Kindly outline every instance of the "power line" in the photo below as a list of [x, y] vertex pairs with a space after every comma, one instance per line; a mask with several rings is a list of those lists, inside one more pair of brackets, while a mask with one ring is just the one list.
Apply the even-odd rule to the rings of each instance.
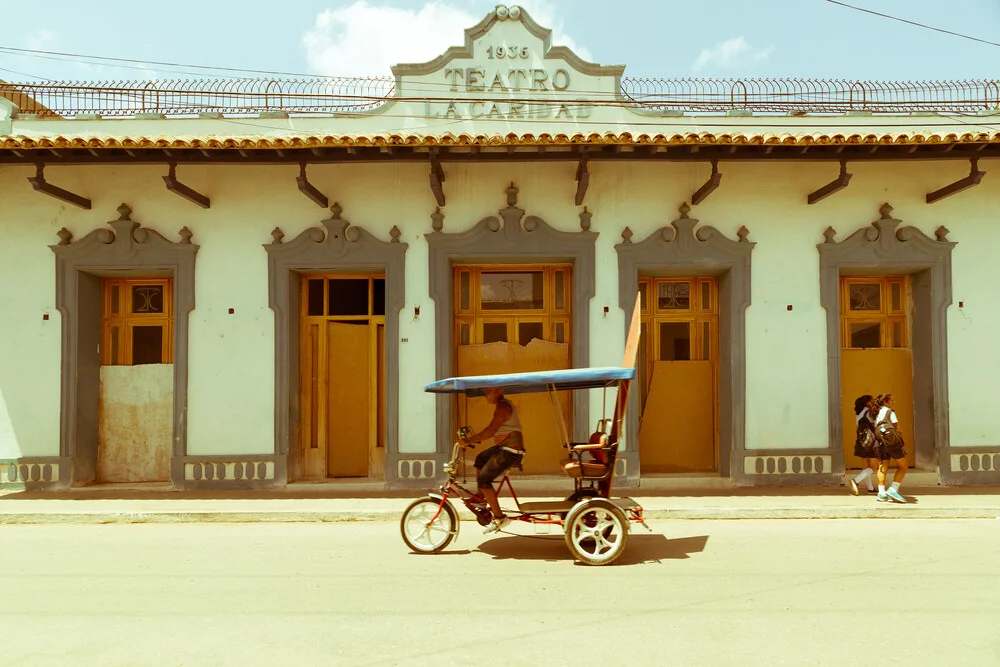
[[855, 6], [836, 0], [826, 0], [827, 2], [870, 14], [897, 21], [919, 27], [943, 33], [986, 44], [1000, 47], [1000, 43], [990, 41], [955, 32], [916, 22], [894, 16]]

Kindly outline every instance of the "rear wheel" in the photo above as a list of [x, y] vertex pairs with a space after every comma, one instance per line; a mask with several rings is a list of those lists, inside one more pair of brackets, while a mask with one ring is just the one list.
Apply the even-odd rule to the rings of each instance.
[[568, 547], [575, 558], [588, 565], [608, 565], [617, 560], [625, 550], [628, 541], [629, 529], [628, 522], [623, 513], [613, 504], [602, 498], [593, 498], [580, 501], [567, 515], [565, 523], [565, 539]]
[[457, 534], [459, 526], [457, 513], [449, 502], [428, 497], [416, 500], [407, 507], [402, 516], [400, 524], [401, 537], [410, 549], [419, 553], [434, 553], [446, 548]]

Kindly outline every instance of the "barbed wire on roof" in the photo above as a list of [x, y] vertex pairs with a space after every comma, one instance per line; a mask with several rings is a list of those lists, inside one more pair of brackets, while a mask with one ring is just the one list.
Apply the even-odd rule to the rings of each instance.
[[[394, 78], [385, 77], [318, 77], [286, 79], [245, 78], [225, 79], [179, 79], [157, 80], [0, 82], [0, 96], [16, 100], [22, 114], [69, 117], [85, 114], [118, 117], [144, 113], [184, 117], [213, 112], [229, 116], [248, 116], [276, 110], [291, 114], [360, 113], [374, 110], [391, 101], [441, 101], [440, 91], [428, 97], [426, 88], [413, 87], [406, 96], [397, 96]], [[576, 95], [572, 105], [623, 105], [646, 112], [722, 113], [732, 111], [746, 111], [759, 114], [815, 114], [860, 111], [885, 114], [901, 114], [917, 112], [966, 113], [1000, 109], [1000, 80], [904, 81], [859, 81], [840, 79], [753, 78], [749, 79], [623, 78], [619, 96], [595, 91], [561, 91]], [[498, 95], [494, 101], [545, 104], [543, 98], [513, 95]], [[564, 97], [551, 104], [567, 103]]]

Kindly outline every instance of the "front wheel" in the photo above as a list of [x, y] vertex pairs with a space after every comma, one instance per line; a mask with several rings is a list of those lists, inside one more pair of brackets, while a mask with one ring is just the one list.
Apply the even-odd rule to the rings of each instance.
[[571, 509], [565, 520], [565, 539], [568, 547], [575, 558], [588, 565], [608, 565], [617, 560], [623, 553], [627, 544], [629, 533], [628, 521], [618, 507], [603, 498], [592, 498], [581, 501]]
[[447, 547], [457, 534], [459, 526], [458, 515], [450, 503], [445, 500], [427, 497], [418, 499], [408, 506], [401, 517], [400, 528], [402, 538], [408, 547], [416, 553], [435, 553]]

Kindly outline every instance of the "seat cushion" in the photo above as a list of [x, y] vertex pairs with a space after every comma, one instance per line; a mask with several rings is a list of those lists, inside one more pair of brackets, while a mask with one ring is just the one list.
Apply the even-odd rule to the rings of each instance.
[[590, 462], [578, 463], [580, 462], [571, 462], [563, 466], [564, 471], [571, 477], [583, 477], [588, 478], [593, 477], [595, 478], [604, 476], [608, 470], [608, 466]]

